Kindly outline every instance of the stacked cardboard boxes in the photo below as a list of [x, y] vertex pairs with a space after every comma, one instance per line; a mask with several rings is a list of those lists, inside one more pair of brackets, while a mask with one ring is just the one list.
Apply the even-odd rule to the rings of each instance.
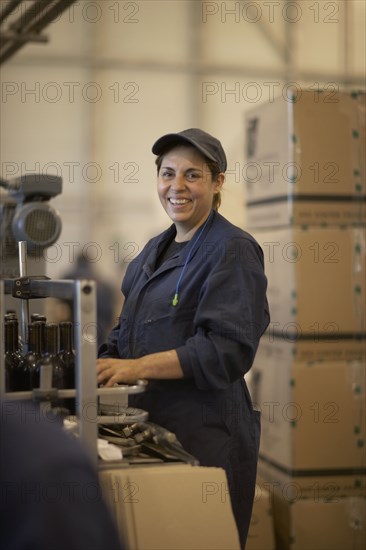
[[306, 224], [326, 224], [335, 225], [364, 223], [366, 219], [365, 190], [365, 93], [318, 93], [314, 91], [303, 91], [292, 99], [283, 97], [251, 110], [246, 119], [247, 145], [247, 161], [242, 171], [247, 184], [248, 226], [259, 228]]
[[282, 98], [254, 109], [247, 116], [247, 162], [246, 167], [248, 228], [263, 248], [269, 285], [268, 292], [271, 314], [271, 323], [261, 342], [251, 375], [250, 384], [253, 399], [262, 412], [262, 432], [258, 484], [272, 494], [274, 521], [277, 541], [281, 549], [305, 549], [362, 548], [366, 542], [365, 510], [366, 506], [365, 381], [366, 332], [365, 315], [366, 274], [365, 257], [365, 94], [316, 93], [310, 89], [287, 101]]

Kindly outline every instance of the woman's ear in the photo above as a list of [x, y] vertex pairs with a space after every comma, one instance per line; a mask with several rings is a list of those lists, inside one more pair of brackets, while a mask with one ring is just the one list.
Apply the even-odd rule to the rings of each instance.
[[215, 183], [215, 193], [221, 192], [220, 191], [223, 186], [225, 179], [225, 174], [221, 172], [218, 176], [214, 183]]

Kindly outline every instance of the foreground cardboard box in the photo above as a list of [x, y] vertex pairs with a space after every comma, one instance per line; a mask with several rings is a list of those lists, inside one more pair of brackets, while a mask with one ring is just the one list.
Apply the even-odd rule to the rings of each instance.
[[283, 550], [342, 550], [349, 549], [360, 550], [364, 548], [366, 543], [366, 500], [365, 477], [348, 476], [348, 483], [345, 476], [330, 475], [307, 477], [289, 476], [264, 461], [259, 460], [257, 484], [260, 489], [270, 492], [271, 497], [276, 541], [276, 548]]
[[331, 225], [364, 223], [366, 219], [364, 154], [365, 148], [365, 93], [327, 92], [319, 93], [314, 90], [303, 90], [292, 98], [280, 97], [271, 102], [257, 106], [246, 114], [246, 163], [243, 169], [243, 177], [246, 181], [247, 201], [247, 222], [249, 228], [277, 227], [292, 224]]
[[195, 467], [181, 464], [177, 465], [166, 464], [157, 466], [131, 467], [117, 470], [107, 470], [99, 473], [103, 490], [110, 504], [120, 533], [125, 539], [130, 550], [239, 550], [239, 541], [230, 503], [225, 472], [219, 468]]
[[262, 411], [260, 453], [274, 464], [288, 472], [335, 470], [347, 472], [351, 469], [366, 472], [365, 395], [365, 380], [366, 370], [364, 361], [328, 361], [308, 362], [294, 360], [279, 349], [263, 344], [259, 348], [252, 371], [249, 385], [254, 404]]
[[269, 492], [265, 489], [256, 485], [256, 494], [253, 506], [253, 510], [246, 545], [246, 550], [275, 550], [275, 540], [273, 519], [272, 504]]
[[365, 295], [366, 277], [365, 254], [366, 227], [334, 227], [328, 228], [306, 227], [290, 227], [271, 231], [257, 230], [254, 235], [264, 251], [265, 266], [268, 282], [268, 296], [271, 314], [270, 331], [289, 340], [296, 341], [307, 339], [319, 346], [319, 340], [335, 342], [348, 338], [366, 336], [366, 320]]

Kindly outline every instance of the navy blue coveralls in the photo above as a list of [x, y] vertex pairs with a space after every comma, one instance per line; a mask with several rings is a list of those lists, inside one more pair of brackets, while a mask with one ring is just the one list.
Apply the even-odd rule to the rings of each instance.
[[111, 332], [108, 342], [100, 350], [100, 357], [136, 358], [152, 353], [176, 349], [184, 375], [181, 380], [150, 380], [147, 393], [134, 396], [132, 405], [149, 411], [149, 419], [175, 433], [184, 448], [198, 459], [202, 466], [224, 467], [227, 475], [231, 502], [242, 546], [245, 542], [249, 525], [254, 495], [260, 431], [259, 413], [254, 410], [243, 376], [252, 365], [260, 338], [269, 323], [269, 318], [262, 250], [252, 236], [230, 223], [216, 211], [212, 211], [203, 232], [192, 253], [180, 283], [178, 305], [172, 305], [177, 282], [183, 268], [191, 243], [155, 270], [155, 263], [161, 251], [176, 233], [174, 224], [166, 231], [149, 241], [137, 258], [129, 265], [122, 284], [125, 300], [119, 323]]

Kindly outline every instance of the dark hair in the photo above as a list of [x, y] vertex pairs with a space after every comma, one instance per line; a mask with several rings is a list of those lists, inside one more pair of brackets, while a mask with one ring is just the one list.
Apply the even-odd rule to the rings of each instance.
[[[217, 181], [218, 177], [219, 177], [220, 171], [219, 163], [211, 160], [201, 155], [205, 160], [206, 163], [209, 168], [213, 181]], [[157, 166], [157, 173], [159, 173], [164, 156], [172, 149], [177, 145], [182, 144], [178, 141], [177, 144], [171, 144], [170, 147], [165, 150], [156, 158], [155, 163]], [[221, 193], [220, 191], [214, 195], [212, 204], [212, 208], [217, 211], [221, 204]]]

